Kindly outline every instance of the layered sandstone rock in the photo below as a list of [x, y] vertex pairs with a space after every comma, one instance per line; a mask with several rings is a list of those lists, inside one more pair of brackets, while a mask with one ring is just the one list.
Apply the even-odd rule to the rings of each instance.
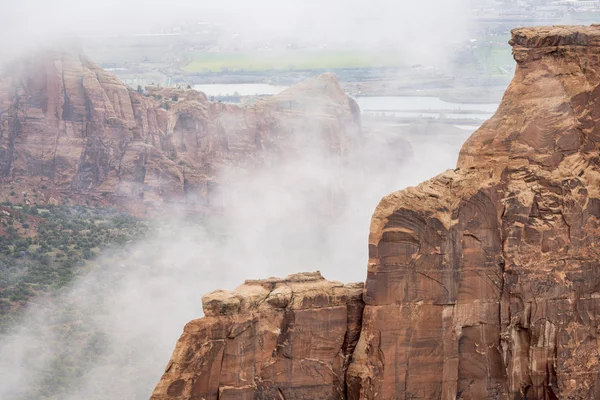
[[344, 376], [360, 332], [363, 305], [362, 298], [363, 284], [344, 285], [338, 282], [328, 282], [318, 273], [290, 275], [284, 279], [273, 278], [259, 281], [248, 281], [232, 292], [218, 291], [205, 295], [202, 300], [205, 317], [191, 322], [186, 326], [163, 376], [150, 399], [157, 400], [190, 399], [223, 400], [264, 398], [269, 399], [345, 399]]
[[[36, 202], [45, 203], [51, 197], [142, 204], [159, 207], [165, 202], [178, 202], [203, 206], [210, 205], [212, 190], [219, 181], [219, 172], [229, 165], [251, 168], [285, 159], [307, 148], [318, 148], [330, 157], [342, 158], [350, 148], [358, 146], [361, 134], [360, 113], [355, 102], [344, 94], [333, 74], [324, 74], [249, 107], [209, 102], [204, 94], [191, 90], [150, 88], [140, 93], [127, 87], [111, 74], [101, 69], [76, 50], [61, 51], [49, 50], [5, 66], [0, 77], [0, 180], [22, 192], [36, 192]], [[7, 196], [10, 190], [2, 190], [1, 200], [21, 201]]]
[[365, 310], [361, 335], [348, 376], [348, 398], [407, 399], [591, 399], [600, 397], [600, 266], [598, 262], [600, 230], [600, 169], [598, 151], [600, 140], [598, 102], [600, 98], [600, 27], [574, 27], [530, 28], [514, 30], [511, 43], [519, 66], [496, 114], [464, 144], [456, 170], [447, 172], [419, 186], [386, 196], [375, 211], [370, 232], [368, 277], [365, 292]]
[[[270, 352], [283, 330], [267, 328], [276, 308], [267, 299], [275, 297], [272, 285], [263, 290], [244, 290], [245, 295], [217, 292], [204, 299], [208, 317], [190, 324], [179, 342], [173, 360], [155, 392], [155, 399], [214, 398], [220, 389], [222, 398], [301, 399], [595, 399], [600, 396], [600, 159], [600, 26], [523, 28], [514, 31], [511, 43], [519, 66], [496, 114], [464, 144], [456, 170], [448, 171], [420, 185], [386, 196], [375, 210], [370, 228], [368, 276], [363, 295], [364, 307], [360, 337], [355, 349], [339, 352], [343, 326], [339, 321], [329, 333], [311, 331], [314, 327], [343, 319], [332, 317], [316, 314], [305, 320], [296, 318], [293, 332], [308, 333], [302, 340], [337, 350], [317, 354], [318, 365], [337, 365], [331, 355], [338, 354], [338, 366], [352, 351], [352, 359], [344, 380], [341, 368], [322, 369], [316, 374], [289, 374], [297, 361], [316, 358], [309, 346], [294, 347], [294, 338], [286, 334], [292, 350]], [[233, 359], [251, 363], [229, 366], [226, 349], [232, 336], [238, 337], [234, 319], [249, 313], [256, 327], [248, 333], [252, 344], [236, 346], [238, 353], [247, 348], [250, 353]], [[268, 388], [303, 388], [298, 392], [266, 392], [259, 389], [265, 381]], [[275, 304], [286, 305], [287, 294], [277, 292]], [[248, 392], [227, 392], [229, 387]], [[279, 315], [276, 324], [287, 319]], [[255, 345], [256, 335], [264, 338]]]

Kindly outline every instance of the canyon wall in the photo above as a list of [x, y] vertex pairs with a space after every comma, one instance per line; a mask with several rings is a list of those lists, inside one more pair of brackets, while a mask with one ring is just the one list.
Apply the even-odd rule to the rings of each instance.
[[361, 336], [348, 375], [349, 398], [408, 399], [412, 398], [473, 399], [591, 399], [600, 397], [599, 366], [600, 272], [598, 257], [600, 187], [598, 109], [600, 89], [600, 27], [517, 28], [511, 41], [518, 66], [497, 113], [466, 141], [461, 151], [457, 168], [418, 186], [385, 197], [374, 213], [370, 230], [368, 276], [364, 295], [365, 309]]
[[159, 209], [166, 203], [180, 203], [193, 207], [209, 206], [216, 201], [215, 188], [220, 184], [220, 172], [230, 165], [247, 169], [276, 163], [308, 148], [317, 148], [328, 157], [343, 159], [346, 154], [361, 143], [360, 111], [355, 101], [345, 95], [333, 74], [325, 74], [292, 87], [277, 95], [248, 106], [209, 102], [204, 94], [193, 90], [151, 87], [132, 91], [113, 75], [97, 66], [75, 48], [63, 50], [46, 50], [4, 66], [0, 78], [0, 177], [3, 189], [0, 200], [37, 203], [76, 201], [101, 205], [116, 204]]
[[[600, 154], [600, 26], [582, 27], [559, 26], [515, 29], [511, 42], [518, 68], [496, 114], [468, 139], [461, 151], [457, 167], [415, 187], [387, 195], [375, 210], [370, 227], [368, 274], [362, 297], [365, 306], [360, 319], [348, 310], [362, 308], [358, 296], [340, 297], [333, 292], [323, 292], [320, 303], [310, 300], [306, 319], [295, 317], [292, 331], [285, 315], [298, 309], [283, 301], [278, 308], [267, 301], [275, 292], [272, 281], [260, 283], [260, 299], [248, 312], [241, 304], [254, 301], [254, 295], [214, 293], [204, 300], [206, 317], [189, 324], [179, 342], [167, 371], [157, 386], [152, 399], [518, 399], [600, 399]], [[361, 331], [356, 346], [345, 337], [355, 337], [358, 323]], [[345, 290], [341, 284], [327, 284]]]

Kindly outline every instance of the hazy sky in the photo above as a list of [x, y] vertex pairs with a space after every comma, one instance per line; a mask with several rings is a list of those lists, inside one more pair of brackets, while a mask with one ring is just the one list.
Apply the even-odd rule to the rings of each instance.
[[288, 38], [339, 43], [355, 43], [369, 47], [385, 42], [392, 42], [417, 62], [446, 55], [450, 43], [467, 37], [469, 0], [448, 1], [442, 0], [401, 1], [387, 0], [221, 0], [217, 1], [195, 0], [23, 0], [12, 2], [1, 10], [4, 23], [0, 23], [0, 45], [15, 49], [37, 43], [53, 34], [102, 34], [120, 32], [145, 32], [159, 24], [189, 20], [219, 22], [240, 32], [245, 41], [255, 40], [261, 42]]

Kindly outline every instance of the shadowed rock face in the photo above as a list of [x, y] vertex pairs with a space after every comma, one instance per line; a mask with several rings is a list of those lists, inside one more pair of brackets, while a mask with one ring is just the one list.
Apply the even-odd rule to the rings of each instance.
[[[368, 275], [363, 296], [364, 306], [360, 336], [346, 374], [345, 392], [335, 389], [344, 385], [322, 372], [285, 375], [294, 363], [307, 358], [332, 366], [332, 352], [312, 353], [311, 347], [294, 347], [294, 338], [287, 334], [281, 352], [266, 353], [247, 346], [251, 353], [235, 360], [254, 360], [228, 369], [222, 348], [231, 335], [237, 337], [232, 318], [245, 302], [235, 295], [216, 293], [204, 299], [208, 317], [188, 325], [175, 353], [174, 360], [188, 357], [190, 363], [203, 356], [197, 367], [173, 361], [157, 388], [154, 399], [192, 399], [190, 379], [203, 379], [199, 397], [213, 398], [226, 387], [240, 388], [242, 375], [248, 392], [224, 398], [271, 399], [318, 399], [329, 398], [368, 399], [600, 399], [600, 157], [600, 26], [523, 28], [513, 31], [512, 47], [518, 64], [515, 76], [496, 114], [463, 145], [456, 171], [448, 171], [420, 185], [386, 196], [374, 212], [370, 229]], [[337, 350], [342, 339], [344, 305], [338, 317], [324, 316], [333, 310], [329, 307], [305, 320], [296, 318], [293, 332], [310, 332], [306, 339]], [[285, 311], [266, 310], [267, 300], [252, 315], [268, 319]], [[270, 375], [268, 366], [257, 369], [254, 357], [263, 356], [280, 372]], [[264, 328], [264, 342], [275, 343], [284, 331]], [[331, 327], [328, 334], [311, 332], [320, 323]], [[259, 391], [266, 380], [269, 388], [280, 387], [283, 393]], [[203, 343], [218, 343], [221, 347], [215, 350]], [[262, 296], [269, 299], [274, 293], [270, 288]]]
[[[252, 168], [286, 159], [308, 146], [316, 147], [331, 157], [340, 158], [360, 143], [360, 112], [355, 102], [344, 94], [334, 76], [325, 74], [288, 89], [282, 93], [247, 107], [208, 102], [204, 94], [191, 90], [151, 88], [145, 95], [132, 90], [78, 52], [78, 51], [47, 51], [4, 67], [0, 77], [0, 181], [16, 187], [19, 193], [36, 191], [38, 204], [48, 202], [52, 198], [68, 197], [76, 201], [91, 200], [159, 208], [165, 202], [176, 202], [194, 206], [211, 205], [211, 190], [219, 180], [219, 171], [228, 166]], [[0, 200], [22, 200], [8, 197], [9, 190], [0, 195]]]

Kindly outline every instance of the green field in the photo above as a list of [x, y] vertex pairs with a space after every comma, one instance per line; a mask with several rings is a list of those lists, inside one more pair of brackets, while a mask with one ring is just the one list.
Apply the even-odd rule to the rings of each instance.
[[217, 72], [225, 70], [239, 70], [256, 71], [279, 70], [331, 69], [350, 68], [383, 67], [394, 67], [403, 65], [403, 59], [400, 54], [392, 52], [366, 52], [344, 51], [298, 51], [269, 52], [203, 53], [193, 56], [194, 61], [181, 69], [187, 72]]
[[[495, 36], [484, 36], [477, 38], [477, 42], [473, 44], [473, 48], [471, 51], [471, 60], [463, 66], [463, 70], [468, 74], [479, 74], [483, 73], [484, 76], [490, 77], [507, 76], [512, 77], [514, 68], [514, 60], [512, 54], [512, 49], [508, 42], [511, 35], [497, 35]], [[474, 70], [468, 73], [469, 68]]]

